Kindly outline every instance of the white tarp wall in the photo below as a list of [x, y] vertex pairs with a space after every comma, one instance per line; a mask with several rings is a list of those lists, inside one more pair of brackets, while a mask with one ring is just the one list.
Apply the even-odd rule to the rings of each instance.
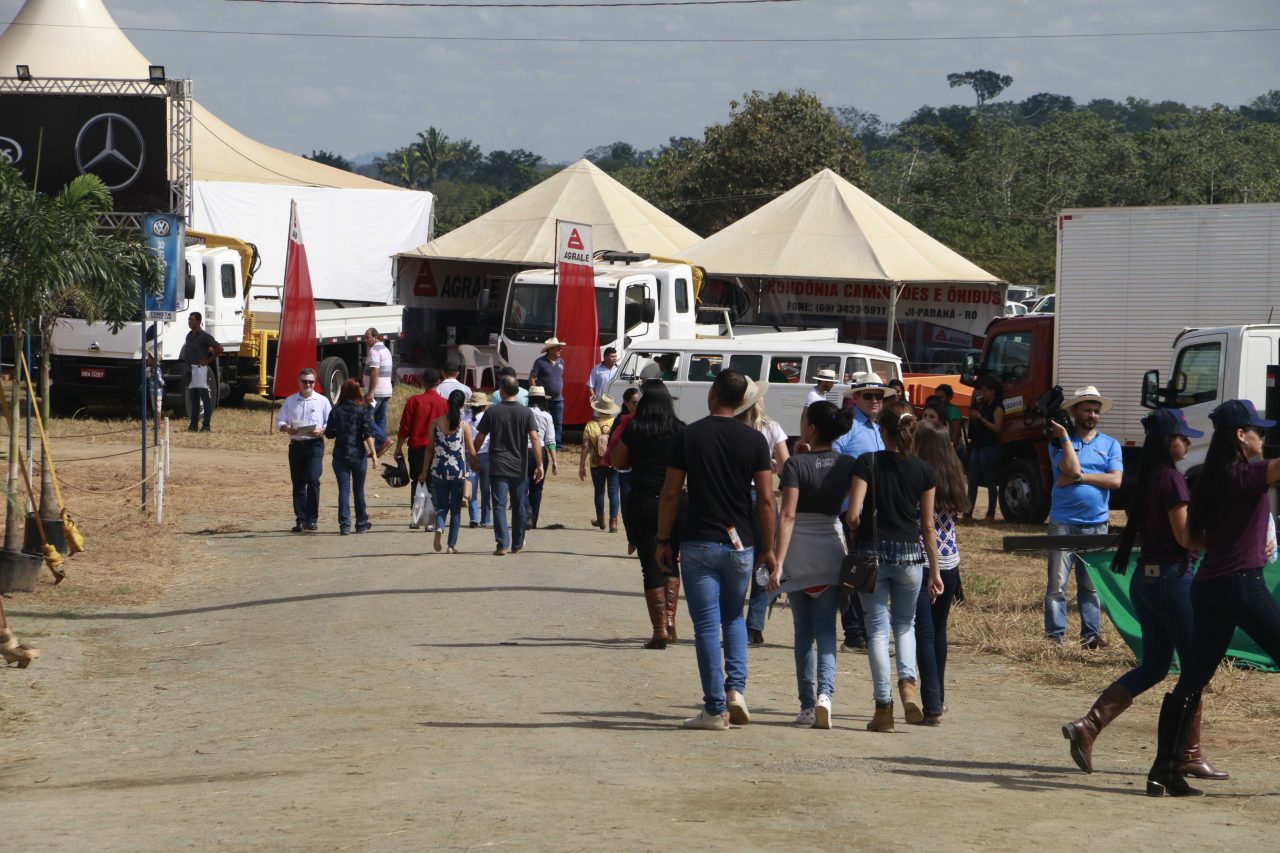
[[193, 187], [192, 229], [245, 239], [258, 247], [262, 262], [254, 283], [283, 285], [291, 198], [297, 201], [314, 296], [318, 299], [338, 299], [388, 304], [395, 301], [395, 285], [392, 256], [420, 246], [428, 240], [433, 197], [429, 192], [312, 187], [195, 180]]

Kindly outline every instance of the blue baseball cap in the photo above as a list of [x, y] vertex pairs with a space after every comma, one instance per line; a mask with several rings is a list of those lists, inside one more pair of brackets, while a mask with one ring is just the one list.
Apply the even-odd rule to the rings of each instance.
[[1179, 436], [1190, 438], [1199, 438], [1204, 436], [1204, 432], [1190, 427], [1182, 410], [1178, 408], [1163, 408], [1152, 412], [1142, 419], [1142, 425], [1146, 434], [1166, 437]]
[[1252, 427], [1265, 429], [1276, 426], [1276, 421], [1262, 418], [1258, 413], [1253, 403], [1248, 400], [1233, 399], [1225, 401], [1212, 411], [1209, 416], [1216, 428], [1237, 428]]

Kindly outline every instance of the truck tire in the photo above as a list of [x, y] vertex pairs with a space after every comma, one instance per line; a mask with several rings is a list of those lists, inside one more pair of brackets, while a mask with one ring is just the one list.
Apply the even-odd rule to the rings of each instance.
[[1048, 515], [1050, 499], [1048, 490], [1042, 481], [1039, 467], [1033, 459], [1015, 458], [1004, 464], [999, 475], [999, 501], [1003, 515], [1008, 521], [1032, 524], [1042, 523]]
[[243, 407], [247, 391], [246, 385], [241, 384], [234, 384], [229, 386], [229, 392], [222, 402], [222, 405], [232, 408], [239, 408]]
[[332, 356], [324, 359], [320, 362], [318, 379], [322, 389], [333, 405], [337, 404], [342, 385], [349, 377], [346, 363], [341, 358]]
[[76, 392], [60, 388], [56, 383], [50, 387], [50, 404], [52, 415], [60, 417], [73, 417], [83, 404]]

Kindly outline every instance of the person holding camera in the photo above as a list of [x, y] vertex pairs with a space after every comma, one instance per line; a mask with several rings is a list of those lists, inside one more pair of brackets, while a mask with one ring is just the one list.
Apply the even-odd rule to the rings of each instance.
[[995, 375], [987, 374], [977, 381], [973, 394], [969, 416], [969, 434], [971, 442], [968, 458], [968, 511], [963, 515], [966, 522], [972, 521], [976, 508], [978, 490], [981, 485], [986, 488], [988, 499], [986, 518], [988, 522], [994, 522], [998, 500], [998, 483], [1001, 454], [999, 436], [1004, 420], [1003, 387]]
[[[1056, 477], [1052, 492], [1048, 535], [1102, 535], [1108, 533], [1109, 493], [1120, 488], [1123, 472], [1120, 445], [1116, 440], [1098, 430], [1099, 418], [1113, 407], [1113, 402], [1101, 394], [1095, 386], [1085, 386], [1062, 404], [1074, 428], [1074, 436], [1061, 421], [1050, 414], [1048, 419], [1050, 466]], [[1087, 649], [1099, 649], [1107, 646], [1101, 635], [1100, 602], [1082, 560], [1071, 551], [1050, 549], [1044, 609], [1045, 635], [1051, 642], [1062, 644], [1067, 626], [1067, 588], [1070, 567], [1074, 566], [1077, 584], [1077, 602], [1081, 617], [1081, 645]]]

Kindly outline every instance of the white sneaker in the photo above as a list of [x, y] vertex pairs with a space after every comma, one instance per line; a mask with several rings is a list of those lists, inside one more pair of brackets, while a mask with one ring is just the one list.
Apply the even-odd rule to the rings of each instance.
[[750, 723], [750, 714], [742, 694], [738, 694], [736, 697], [730, 698], [726, 701], [728, 715], [730, 723], [740, 726], [744, 726]]
[[831, 700], [829, 694], [820, 694], [817, 700], [817, 704], [814, 710], [814, 719], [812, 727], [819, 729], [831, 729]]
[[726, 715], [715, 715], [707, 713], [704, 709], [696, 716], [683, 721], [682, 728], [687, 729], [723, 731], [728, 731], [730, 727]]
[[812, 708], [803, 708], [795, 718], [795, 724], [808, 727], [813, 727], [815, 723], [815, 710]]

